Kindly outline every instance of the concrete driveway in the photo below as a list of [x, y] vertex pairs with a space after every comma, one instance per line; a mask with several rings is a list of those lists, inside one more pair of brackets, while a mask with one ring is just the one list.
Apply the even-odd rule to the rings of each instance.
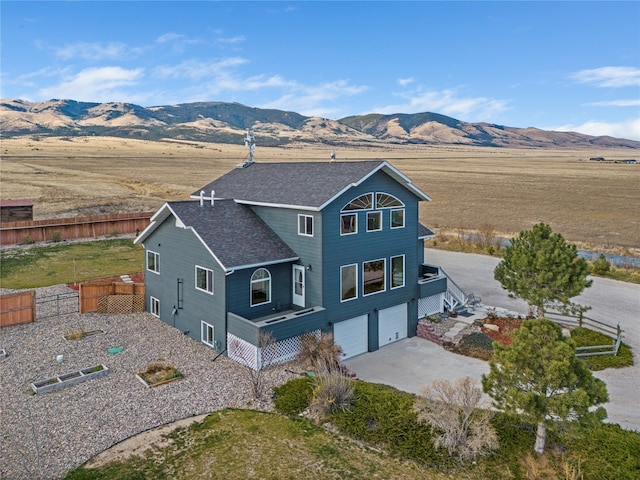
[[[598, 278], [594, 278], [594, 284], [574, 300], [592, 308], [587, 314], [590, 318], [612, 324], [619, 322], [624, 332], [624, 342], [633, 347], [635, 366], [620, 369], [608, 369], [594, 374], [607, 384], [610, 400], [605, 406], [609, 416], [608, 421], [620, 424], [623, 428], [640, 431], [640, 285]], [[427, 340], [414, 337], [384, 347], [376, 352], [368, 353], [348, 360], [344, 363], [363, 380], [390, 385], [407, 392], [418, 393], [424, 386], [437, 379], [452, 380], [467, 376], [480, 380], [481, 375], [489, 371], [488, 364], [483, 361], [454, 354]], [[487, 256], [425, 249], [425, 262], [441, 266], [465, 292], [480, 296], [484, 305], [506, 308], [524, 314], [528, 313], [526, 302], [510, 298], [493, 277], [493, 271], [500, 259]]]

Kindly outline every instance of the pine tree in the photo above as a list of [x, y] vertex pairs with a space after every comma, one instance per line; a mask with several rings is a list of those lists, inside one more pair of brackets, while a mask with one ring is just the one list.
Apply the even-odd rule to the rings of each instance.
[[578, 257], [576, 245], [566, 243], [561, 234], [552, 233], [551, 226], [541, 223], [534, 226], [532, 230], [524, 231], [511, 240], [511, 245], [506, 247], [503, 259], [494, 269], [494, 278], [500, 282], [502, 286], [514, 296], [525, 300], [531, 307], [535, 307], [539, 316], [544, 316], [544, 312], [549, 308], [557, 308], [561, 311], [575, 313], [588, 309], [569, 300], [578, 295], [592, 284], [592, 280], [586, 279], [591, 270], [586, 260]]
[[[483, 390], [494, 399], [493, 406], [505, 412], [523, 415], [526, 420], [538, 426], [534, 450], [540, 454], [544, 452], [547, 425], [558, 420], [571, 420], [591, 416], [589, 408], [609, 401], [605, 383], [593, 376], [584, 362], [576, 357], [574, 342], [569, 338], [564, 338], [560, 327], [547, 319], [535, 319], [523, 322], [522, 327], [515, 332], [512, 344], [507, 347], [494, 342], [494, 359], [490, 363], [490, 373], [482, 377]], [[596, 419], [601, 420], [607, 416], [605, 410], [601, 406], [593, 415]]]

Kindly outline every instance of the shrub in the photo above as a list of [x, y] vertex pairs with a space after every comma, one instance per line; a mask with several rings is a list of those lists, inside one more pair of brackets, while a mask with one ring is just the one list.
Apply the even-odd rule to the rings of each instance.
[[311, 333], [304, 333], [301, 338], [301, 350], [297, 358], [307, 367], [313, 369], [318, 372], [330, 372], [339, 370], [339, 361], [342, 354], [342, 350], [340, 346], [334, 343], [334, 339], [332, 334], [322, 334], [318, 337]]
[[482, 390], [475, 385], [471, 377], [465, 377], [453, 383], [446, 381], [435, 381], [423, 391], [423, 397], [418, 397], [416, 404], [419, 419], [424, 420], [430, 425], [441, 432], [435, 439], [435, 448], [446, 448], [450, 455], [456, 455], [461, 463], [480, 455], [485, 455], [491, 450], [495, 450], [498, 444], [496, 432], [490, 423], [491, 412], [479, 410], [482, 397]]
[[29, 245], [34, 243], [34, 242], [33, 238], [29, 235], [24, 235], [20, 240], [19, 244], [20, 243], [22, 245]]
[[59, 230], [54, 230], [52, 233], [52, 241], [56, 243], [60, 242], [63, 240], [63, 236], [61, 231]]
[[592, 273], [599, 275], [604, 275], [608, 274], [611, 270], [611, 265], [602, 252], [598, 259], [592, 263]]
[[339, 373], [326, 373], [319, 376], [315, 377], [315, 386], [310, 406], [314, 414], [321, 418], [335, 411], [344, 410], [350, 406], [354, 398], [354, 391], [353, 382], [348, 378]]
[[302, 377], [291, 380], [280, 386], [274, 388], [274, 406], [277, 412], [286, 415], [293, 416], [298, 415], [306, 409], [309, 405], [313, 396], [314, 382], [311, 377]]
[[481, 332], [474, 332], [470, 334], [463, 336], [459, 343], [457, 345], [449, 348], [452, 350], [463, 355], [481, 359], [484, 360], [490, 360], [493, 356], [493, 341], [489, 336]]
[[349, 409], [335, 412], [330, 415], [331, 422], [344, 434], [367, 443], [384, 447], [392, 454], [436, 468], [442, 468], [453, 465], [451, 457], [445, 452], [436, 451], [433, 440], [434, 436], [431, 427], [419, 421], [414, 406], [414, 396], [408, 393], [399, 391], [389, 386], [356, 381], [354, 385], [354, 400]]

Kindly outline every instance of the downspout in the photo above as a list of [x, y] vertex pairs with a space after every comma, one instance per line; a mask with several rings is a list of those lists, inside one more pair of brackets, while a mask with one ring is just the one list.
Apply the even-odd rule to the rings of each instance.
[[228, 309], [227, 311], [229, 293], [228, 282], [228, 277], [236, 271], [233, 269], [225, 272], [225, 294], [224, 317], [224, 324], [225, 326], [224, 331], [225, 335], [224, 342], [225, 347], [221, 353], [216, 357], [215, 357], [214, 361], [222, 354], [227, 351], [228, 325]]

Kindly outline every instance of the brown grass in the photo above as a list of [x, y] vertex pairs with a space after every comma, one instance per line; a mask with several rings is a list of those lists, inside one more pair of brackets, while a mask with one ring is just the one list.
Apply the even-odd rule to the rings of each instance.
[[[627, 150], [531, 150], [469, 147], [404, 146], [379, 149], [337, 149], [338, 160], [386, 159], [409, 177], [434, 200], [421, 206], [420, 219], [424, 224], [439, 229], [481, 230], [490, 224], [495, 228], [496, 234], [511, 236], [539, 222], [545, 222], [571, 242], [581, 242], [590, 247], [639, 248], [638, 229], [640, 166], [586, 161], [589, 157], [600, 156], [610, 159], [637, 158], [636, 152]], [[185, 199], [198, 188], [228, 171], [246, 158], [245, 146], [172, 141], [154, 142], [101, 137], [51, 138], [22, 137], [2, 140], [2, 198], [33, 198], [35, 218], [156, 209], [166, 200]], [[270, 148], [258, 146], [255, 157], [258, 162], [313, 160], [328, 161], [331, 147]]]

